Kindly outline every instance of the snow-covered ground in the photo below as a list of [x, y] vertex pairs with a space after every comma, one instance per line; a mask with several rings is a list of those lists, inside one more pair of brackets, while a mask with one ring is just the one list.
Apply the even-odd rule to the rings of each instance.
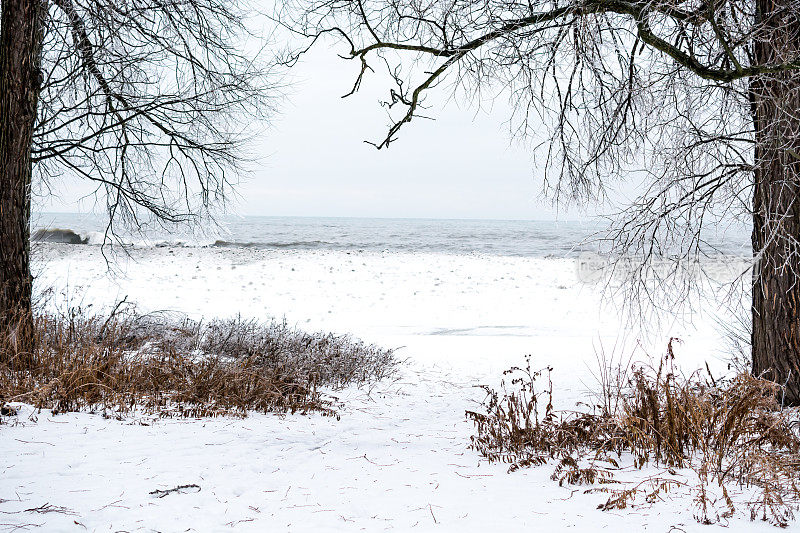
[[[695, 531], [705, 528], [694, 521], [691, 495], [671, 492], [664, 501], [610, 513], [594, 509], [608, 497], [583, 493], [584, 487], [560, 487], [550, 479], [552, 465], [506, 474], [507, 465], [487, 463], [468, 447], [473, 428], [463, 415], [483, 398], [477, 383], [497, 384], [502, 371], [532, 353], [534, 366], [552, 365], [556, 400], [561, 408], [587, 400], [598, 347], [628, 353], [638, 340], [635, 333], [626, 332], [612, 308], [601, 306], [597, 288], [579, 282], [573, 260], [428, 254], [196, 248], [137, 248], [110, 273], [98, 247], [52, 244], [36, 248], [38, 287], [52, 287], [74, 305], [109, 306], [126, 296], [144, 311], [169, 309], [185, 312], [196, 318], [241, 315], [260, 318], [284, 318], [301, 328], [351, 333], [367, 341], [394, 348], [405, 363], [396, 382], [379, 384], [370, 390], [350, 389], [336, 393], [345, 402], [340, 417], [253, 415], [245, 419], [161, 420], [134, 417], [120, 422], [84, 412], [52, 416], [26, 407], [12, 424], [0, 426], [0, 529], [132, 531], [487, 531], [619, 531]], [[671, 335], [685, 339], [678, 352], [689, 368], [707, 360], [712, 369], [725, 369], [723, 345], [713, 326], [714, 304], [709, 304], [695, 327], [673, 325], [643, 343], [657, 357]], [[737, 517], [723, 524], [735, 531], [772, 530], [767, 524], [750, 522], [743, 504]], [[149, 493], [189, 484], [200, 486], [158, 497]]]

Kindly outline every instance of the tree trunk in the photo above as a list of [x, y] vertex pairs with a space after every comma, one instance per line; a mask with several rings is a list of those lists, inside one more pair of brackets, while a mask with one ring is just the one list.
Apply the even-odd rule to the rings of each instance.
[[32, 324], [31, 307], [32, 277], [30, 271], [30, 254], [29, 233], [32, 171], [31, 146], [41, 82], [40, 65], [43, 34], [43, 18], [46, 14], [46, 0], [0, 0], [0, 340], [9, 341], [14, 351], [25, 350]]
[[[785, 385], [785, 399], [787, 403], [800, 404], [800, 75], [795, 72], [755, 77], [750, 82], [750, 93], [755, 130], [755, 168], [753, 202], [753, 226], [752, 243], [756, 261], [753, 273], [752, 321], [752, 352], [753, 372]], [[758, 18], [764, 29], [754, 37], [755, 62], [759, 64], [769, 64], [796, 58], [800, 50], [800, 23], [791, 4], [797, 0], [757, 0]]]

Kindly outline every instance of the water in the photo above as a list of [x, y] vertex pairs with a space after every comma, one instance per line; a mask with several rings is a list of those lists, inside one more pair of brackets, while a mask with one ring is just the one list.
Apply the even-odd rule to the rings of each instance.
[[[287, 217], [228, 217], [221, 221], [219, 227], [193, 232], [185, 228], [149, 227], [138, 233], [125, 235], [125, 241], [139, 245], [161, 245], [165, 244], [191, 246], [242, 247], [265, 249], [394, 251], [469, 254], [475, 253], [501, 256], [568, 257], [596, 249], [590, 238], [602, 228], [597, 223], [585, 222], [545, 221], [341, 218]], [[90, 244], [101, 244], [106, 225], [104, 217], [95, 215], [52, 213], [38, 213], [33, 216], [32, 229], [49, 228], [69, 229], [88, 239]], [[716, 237], [712, 243], [721, 253], [746, 256], [749, 233], [743, 228]]]

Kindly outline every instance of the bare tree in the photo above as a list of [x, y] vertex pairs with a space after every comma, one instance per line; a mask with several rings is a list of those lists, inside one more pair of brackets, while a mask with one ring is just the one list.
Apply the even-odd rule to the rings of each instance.
[[191, 220], [225, 199], [235, 180], [247, 134], [246, 125], [267, 112], [276, 85], [270, 82], [269, 70], [258, 61], [258, 44], [246, 25], [248, 14], [238, 0], [2, 0], [0, 38], [0, 330], [10, 327], [12, 314], [30, 315], [31, 281], [29, 262], [29, 232], [32, 181], [45, 183], [62, 176], [80, 177], [95, 182], [108, 207], [110, 233], [119, 221], [137, 224], [142, 214], [173, 223]]
[[800, 4], [795, 0], [528, 0], [288, 0], [276, 10], [274, 19], [308, 42], [287, 54], [286, 63], [291, 65], [317, 40], [336, 38], [347, 48], [342, 56], [361, 65], [351, 93], [379, 66], [388, 70], [392, 84], [384, 105], [392, 116], [387, 135], [373, 144], [381, 150], [395, 141], [401, 129], [422, 115], [426, 94], [444, 82], [455, 95], [510, 94], [514, 111], [510, 121], [517, 134], [547, 139], [541, 149], [546, 175], [546, 186], [556, 200], [575, 201], [598, 198], [619, 180], [634, 180], [639, 196], [614, 219], [607, 250], [621, 257], [636, 257], [639, 295], [650, 295], [648, 284], [664, 281], [643, 275], [654, 257], [688, 264], [708, 253], [706, 231], [731, 218], [748, 218], [753, 222], [752, 320], [752, 370], [787, 385], [787, 400], [800, 402], [800, 157]]

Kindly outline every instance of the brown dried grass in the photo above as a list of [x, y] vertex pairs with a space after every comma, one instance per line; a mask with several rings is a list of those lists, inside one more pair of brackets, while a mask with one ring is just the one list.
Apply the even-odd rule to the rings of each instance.
[[[96, 410], [119, 417], [132, 412], [185, 417], [228, 415], [244, 416], [249, 411], [285, 413], [317, 412], [327, 416], [336, 416], [337, 399], [321, 390], [368, 383], [391, 375], [397, 365], [391, 351], [365, 345], [347, 337], [301, 332], [288, 327], [285, 323], [262, 323], [240, 319], [212, 322], [206, 325], [171, 315], [140, 315], [132, 309], [118, 306], [109, 316], [94, 316], [80, 309], [72, 309], [65, 314], [37, 313], [31, 338], [21, 340], [11, 335], [0, 336], [0, 406], [7, 402], [21, 402], [55, 411]], [[26, 352], [18, 349], [21, 344], [35, 348]]]
[[[746, 503], [752, 520], [758, 518], [784, 528], [794, 516], [800, 497], [800, 442], [797, 411], [780, 407], [779, 385], [743, 372], [727, 379], [714, 379], [710, 372], [696, 372], [687, 377], [677, 373], [672, 341], [657, 367], [635, 366], [621, 379], [616, 375], [613, 382], [625, 385], [602, 384], [604, 398], [613, 390], [614, 402], [603, 401], [593, 412], [558, 412], [553, 407], [550, 368], [532, 372], [531, 367], [510, 369], [500, 391], [487, 387], [483, 413], [468, 411], [466, 416], [477, 425], [471, 446], [489, 460], [510, 463], [509, 471], [553, 462], [557, 463], [552, 478], [561, 484], [594, 485], [586, 491], [607, 493], [608, 500], [598, 507], [604, 510], [625, 508], [638, 498], [650, 504], [679, 485], [694, 493], [697, 521], [712, 524], [733, 515], [737, 507], [729, 493], [732, 487], [748, 490], [753, 497]], [[690, 486], [674, 475], [647, 475], [633, 486], [624, 486], [616, 479], [624, 463], [641, 470], [650, 465], [665, 467], [672, 474], [678, 469], [692, 469], [698, 481]], [[546, 386], [537, 384], [546, 378]]]

